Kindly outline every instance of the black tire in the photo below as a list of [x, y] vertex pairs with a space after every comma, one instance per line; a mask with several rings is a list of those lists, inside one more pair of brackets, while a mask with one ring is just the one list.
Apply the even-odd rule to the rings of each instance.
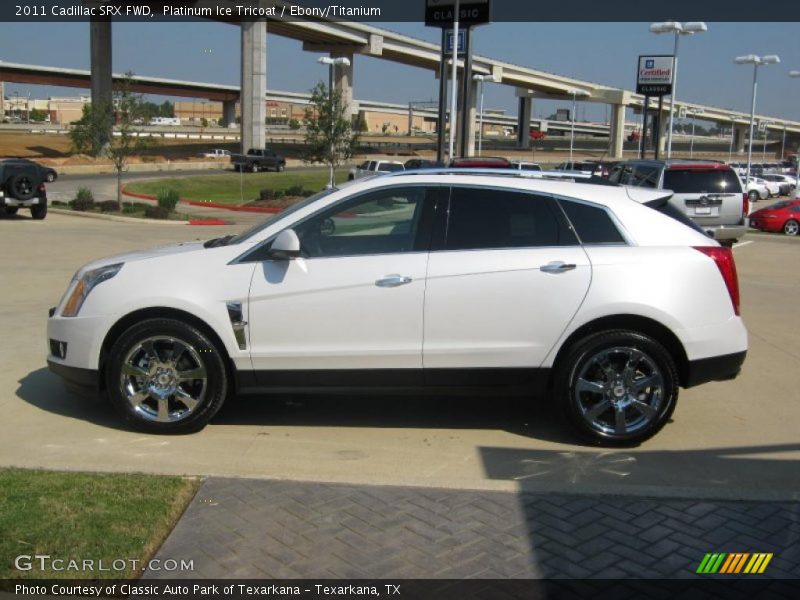
[[46, 218], [48, 208], [46, 204], [39, 205], [35, 205], [31, 206], [31, 214], [33, 219], [38, 220], [42, 220]]
[[279, 162], [276, 168], [276, 172], [283, 172], [285, 169], [285, 164]]
[[5, 214], [11, 216], [16, 215], [18, 211], [18, 207], [14, 206], [5, 206], [4, 208]]
[[752, 203], [757, 202], [759, 199], [759, 195], [757, 191], [755, 190], [750, 190], [752, 191], [748, 192], [749, 202]]
[[51, 183], [55, 181], [57, 177], [56, 173], [53, 171], [48, 171], [46, 176], [45, 178], [48, 183]]
[[784, 223], [783, 230], [784, 234], [791, 236], [797, 236], [800, 229], [800, 224], [796, 219], [791, 219]]
[[252, 173], [257, 173], [259, 170], [259, 168], [257, 164], [256, 163], [252, 163], [250, 169]]
[[14, 198], [21, 200], [28, 200], [34, 197], [39, 183], [32, 174], [23, 172], [12, 176], [8, 181], [6, 188]]
[[[183, 434], [199, 431], [208, 423], [223, 405], [229, 388], [227, 371], [222, 353], [205, 333], [195, 327], [175, 319], [157, 318], [140, 322], [125, 331], [114, 344], [109, 353], [106, 364], [106, 382], [109, 398], [113, 406], [131, 426], [142, 431], [164, 434]], [[177, 383], [178, 389], [200, 396], [195, 406], [191, 409], [174, 394], [167, 399], [166, 420], [157, 420], [161, 402], [154, 396], [148, 396], [141, 400], [137, 408], [129, 401], [128, 393], [145, 390], [144, 377], [154, 378], [159, 374], [152, 372], [159, 366], [148, 358], [147, 347], [155, 348], [155, 356], [168, 363], [175, 356], [168, 340], [174, 340], [172, 348], [185, 346], [189, 349], [183, 352], [175, 368], [177, 373], [198, 372], [202, 367], [205, 379], [198, 378]], [[143, 377], [131, 374], [122, 375], [122, 369], [127, 360], [135, 361], [140, 352], [142, 356], [133, 368], [150, 369]], [[153, 342], [149, 347], [146, 340]]]
[[[673, 358], [661, 344], [647, 335], [628, 330], [610, 330], [590, 335], [574, 344], [556, 367], [554, 383], [555, 399], [569, 423], [584, 437], [596, 444], [604, 446], [632, 446], [647, 440], [663, 428], [673, 413], [678, 397], [678, 374]], [[645, 386], [647, 380], [656, 382], [640, 391], [629, 383], [633, 381]], [[625, 427], [617, 426], [617, 416], [621, 412]], [[629, 374], [626, 364], [636, 366]], [[626, 405], [618, 411], [615, 402]], [[632, 430], [628, 429], [628, 417], [631, 421]], [[631, 363], [635, 356], [640, 356], [637, 362]], [[599, 366], [604, 362], [609, 368]], [[649, 407], [645, 413], [643, 404]], [[633, 398], [633, 388], [637, 396]], [[578, 383], [581, 375], [585, 377]]]

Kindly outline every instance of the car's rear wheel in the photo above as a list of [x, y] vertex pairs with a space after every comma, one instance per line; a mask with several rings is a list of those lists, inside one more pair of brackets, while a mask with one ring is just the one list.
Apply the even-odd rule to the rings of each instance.
[[760, 199], [759, 196], [758, 192], [755, 190], [750, 190], [752, 191], [748, 192], [749, 200], [751, 203], [756, 202]]
[[106, 382], [110, 400], [119, 413], [132, 425], [138, 429], [155, 433], [189, 433], [202, 429], [223, 405], [228, 389], [228, 377], [223, 358], [219, 350], [205, 333], [190, 325], [174, 319], [150, 319], [134, 325], [119, 337], [109, 352], [106, 371]]
[[6, 214], [11, 216], [16, 215], [18, 211], [18, 207], [14, 206], [6, 206], [5, 205], [4, 210]]
[[279, 163], [276, 168], [276, 172], [282, 172], [285, 170], [285, 166], [283, 163]]
[[791, 219], [784, 224], [783, 230], [786, 235], [792, 236], [796, 236], [800, 231], [800, 225], [797, 220]]
[[46, 204], [39, 205], [35, 205], [31, 206], [31, 212], [32, 218], [37, 220], [41, 220], [45, 218], [47, 214], [47, 208], [48, 208]]
[[593, 334], [576, 343], [556, 368], [554, 392], [555, 396], [568, 420], [583, 436], [600, 445], [611, 446], [635, 445], [655, 435], [668, 421], [675, 407], [678, 396], [678, 378], [674, 360], [664, 347], [652, 338], [637, 332], [625, 330], [613, 330]]
[[259, 170], [258, 164], [254, 163], [251, 166], [251, 172], [253, 173], [257, 173]]
[[54, 172], [50, 171], [51, 172], [48, 172], [46, 176], [46, 180], [48, 183], [52, 183], [56, 179], [56, 175]]

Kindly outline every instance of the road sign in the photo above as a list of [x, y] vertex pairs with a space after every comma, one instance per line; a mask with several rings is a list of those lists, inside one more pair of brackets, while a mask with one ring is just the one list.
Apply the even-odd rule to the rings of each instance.
[[678, 110], [678, 115], [679, 119], [686, 119], [687, 113], [687, 109], [685, 106], [681, 106]]
[[[466, 39], [466, 33], [463, 29], [458, 31], [458, 46], [457, 51], [459, 55], [463, 55], [465, 51]], [[446, 41], [445, 50], [446, 54], [451, 55], [453, 50], [453, 30], [446, 30]]]
[[[490, 0], [464, 0], [459, 3], [459, 24], [466, 27], [488, 23], [490, 19]], [[426, 0], [426, 13], [425, 24], [429, 26], [436, 26], [443, 27], [451, 25], [454, 19], [455, 0]]]
[[672, 91], [672, 86], [674, 70], [674, 56], [670, 55], [656, 55], [644, 56], [640, 55], [638, 63], [636, 93], [648, 96], [657, 96], [670, 95]]

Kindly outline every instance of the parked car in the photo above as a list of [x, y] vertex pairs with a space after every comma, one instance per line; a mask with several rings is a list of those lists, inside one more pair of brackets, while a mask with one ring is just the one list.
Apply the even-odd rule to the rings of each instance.
[[775, 182], [765, 178], [771, 175], [766, 173], [759, 177], [754, 177], [756, 184], [765, 186], [768, 191], [769, 197], [777, 197], [781, 195], [780, 189], [780, 185], [776, 182]]
[[29, 208], [34, 219], [40, 220], [46, 217], [48, 205], [45, 184], [49, 170], [28, 159], [5, 159], [0, 161], [0, 206], [6, 215], [15, 215], [20, 208]]
[[749, 220], [750, 226], [756, 229], [767, 232], [782, 232], [787, 235], [792, 236], [796, 236], [800, 231], [800, 200], [795, 199], [778, 202], [770, 206], [758, 210], [751, 213]]
[[740, 178], [730, 166], [722, 162], [681, 160], [630, 160], [616, 164], [609, 176], [609, 182], [672, 191], [671, 204], [720, 242], [730, 246], [747, 232], [747, 215], [749, 211], [749, 196], [744, 192]]
[[404, 164], [398, 161], [374, 160], [367, 160], [357, 166], [350, 169], [348, 175], [348, 180], [355, 180], [380, 174], [401, 171], [405, 169]]
[[543, 140], [547, 138], [547, 133], [539, 130], [531, 130], [529, 134], [529, 138], [532, 140]]
[[753, 203], [760, 200], [767, 200], [770, 196], [770, 192], [764, 180], [756, 177], [750, 177], [746, 179], [745, 188], [750, 202]]
[[449, 166], [453, 168], [472, 168], [495, 169], [505, 169], [512, 168], [512, 163], [504, 157], [457, 157], [450, 161]]
[[664, 191], [552, 180], [528, 175], [413, 171], [362, 180], [318, 193], [241, 234], [129, 253], [94, 261], [79, 269], [58, 305], [51, 309], [47, 327], [50, 368], [76, 389], [104, 390], [113, 407], [134, 427], [154, 433], [185, 433], [201, 429], [233, 395], [293, 390], [349, 392], [355, 388], [436, 392], [466, 388], [493, 396], [515, 393], [545, 398], [557, 404], [572, 425], [595, 444], [634, 445], [656, 434], [671, 418], [680, 388], [736, 376], [747, 352], [747, 333], [739, 312], [739, 291], [733, 254], [673, 212]]
[[414, 159], [410, 159], [404, 163], [404, 169], [407, 170], [419, 169], [440, 168], [444, 167], [444, 164], [434, 160], [426, 159], [421, 159], [418, 158]]
[[205, 158], [224, 159], [229, 159], [232, 153], [228, 150], [224, 149], [211, 149], [201, 154], [201, 156]]
[[538, 163], [523, 161], [511, 161], [511, 168], [523, 171], [542, 171], [541, 167]]
[[230, 159], [235, 170], [240, 171], [248, 171], [253, 172], [273, 170], [277, 172], [285, 171], [286, 159], [273, 150], [269, 149], [251, 149], [245, 154], [231, 154]]
[[[555, 169], [561, 171], [574, 171], [589, 175], [604, 176], [604, 169], [603, 164], [599, 161], [566, 161], [557, 165]], [[605, 172], [605, 176], [609, 175], [606, 168]]]
[[782, 174], [765, 174], [762, 178], [769, 182], [777, 183], [779, 190], [779, 195], [789, 195], [795, 188], [797, 182], [795, 178]]

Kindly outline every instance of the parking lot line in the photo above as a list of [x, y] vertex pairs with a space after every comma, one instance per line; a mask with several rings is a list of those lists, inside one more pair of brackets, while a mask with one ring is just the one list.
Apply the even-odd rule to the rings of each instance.
[[732, 246], [735, 248], [747, 245], [753, 243], [752, 239], [751, 241], [745, 241], [736, 243]]

